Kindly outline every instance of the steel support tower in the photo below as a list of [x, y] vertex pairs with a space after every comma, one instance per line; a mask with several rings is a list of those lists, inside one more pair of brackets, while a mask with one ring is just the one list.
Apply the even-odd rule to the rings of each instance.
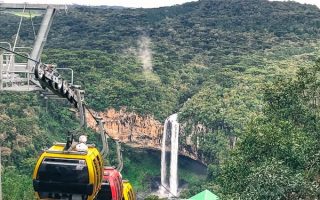
[[[0, 51], [0, 90], [13, 91], [28, 91], [41, 90], [40, 84], [34, 77], [34, 71], [36, 63], [31, 60], [26, 60], [25, 62], [17, 63], [15, 60], [16, 55], [8, 52]], [[66, 9], [66, 6], [62, 5], [31, 4], [23, 3], [25, 4], [0, 3], [0, 8], [7, 10], [23, 10], [24, 13], [27, 10], [44, 10], [46, 11], [43, 17], [40, 27], [33, 45], [31, 48], [31, 52], [25, 52], [25, 55], [33, 60], [40, 61], [40, 57], [42, 53], [54, 16], [56, 11], [62, 9]], [[4, 41], [0, 41], [0, 45], [3, 46], [12, 51], [16, 51], [19, 47], [16, 47], [16, 40], [14, 45]], [[20, 25], [17, 34], [18, 35], [20, 31]]]
[[[5, 49], [0, 50], [0, 91], [24, 91], [47, 90], [48, 95], [46, 99], [56, 95], [55, 99], [59, 98], [68, 100], [71, 103], [79, 110], [81, 126], [86, 126], [85, 108], [84, 101], [84, 90], [81, 90], [79, 85], [73, 85], [73, 78], [71, 76], [71, 83], [63, 79], [61, 75], [58, 72], [56, 66], [52, 65], [47, 65], [41, 62], [40, 58], [55, 14], [57, 10], [66, 9], [66, 6], [62, 5], [32, 4], [16, 4], [0, 3], [0, 9], [11, 10], [23, 10], [24, 13], [27, 10], [45, 10], [45, 12], [38, 32], [33, 45], [31, 48], [31, 52], [25, 52], [24, 58], [26, 58], [26, 61], [21, 63], [17, 63], [15, 57], [18, 55], [16, 50], [22, 48], [17, 46], [17, 40], [21, 29], [22, 17], [21, 18], [15, 41], [13, 45], [4, 41], [0, 41], [0, 46]], [[73, 76], [73, 72], [71, 68], [63, 68], [70, 70]]]

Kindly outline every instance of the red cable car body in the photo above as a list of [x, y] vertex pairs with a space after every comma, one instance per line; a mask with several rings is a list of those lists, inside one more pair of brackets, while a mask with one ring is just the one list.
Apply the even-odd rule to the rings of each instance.
[[119, 171], [118, 171], [113, 167], [104, 167], [103, 178], [102, 182], [101, 189], [96, 200], [106, 200], [110, 199], [115, 200], [122, 200], [123, 194], [122, 176], [121, 175]]

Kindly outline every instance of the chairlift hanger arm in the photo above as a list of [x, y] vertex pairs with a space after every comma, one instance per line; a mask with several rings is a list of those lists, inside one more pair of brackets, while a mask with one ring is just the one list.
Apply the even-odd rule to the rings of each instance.
[[81, 123], [82, 127], [86, 123], [85, 120], [84, 105], [82, 104], [84, 91], [80, 90], [80, 88], [75, 85], [69, 84], [68, 82], [61, 78], [61, 76], [53, 71], [52, 66], [43, 64], [39, 61], [24, 55], [18, 53], [4, 47], [0, 46], [0, 50], [1, 49], [14, 54], [22, 57], [34, 62], [36, 64], [35, 67], [34, 73], [36, 80], [40, 83], [43, 88], [47, 88], [52, 92], [60, 97], [68, 99], [68, 101], [74, 105], [80, 111]]

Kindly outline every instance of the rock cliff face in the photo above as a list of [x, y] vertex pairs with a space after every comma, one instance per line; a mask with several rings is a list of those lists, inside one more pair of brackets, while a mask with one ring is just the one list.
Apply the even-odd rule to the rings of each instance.
[[[149, 116], [145, 116], [143, 117], [131, 112], [126, 112], [124, 108], [119, 111], [112, 109], [110, 109], [103, 112], [98, 113], [100, 117], [102, 117], [104, 121], [104, 127], [110, 137], [120, 140], [123, 143], [137, 147], [159, 149], [161, 143], [161, 139], [162, 131], [163, 127], [161, 123]], [[87, 122], [88, 126], [97, 130], [96, 123], [94, 119], [91, 115], [87, 116]]]
[[[109, 109], [103, 112], [97, 113], [104, 121], [104, 127], [109, 136], [122, 142], [130, 146], [138, 148], [161, 149], [161, 143], [163, 131], [163, 124], [150, 116], [140, 116], [137, 114], [132, 112], [128, 112], [124, 109], [117, 111], [114, 109]], [[200, 160], [197, 154], [196, 147], [190, 140], [186, 140], [188, 141], [184, 144], [180, 144], [179, 151], [180, 155], [184, 155], [196, 160]], [[87, 114], [87, 122], [88, 126], [96, 130], [98, 130], [96, 123], [92, 115]], [[170, 146], [170, 139], [167, 139], [168, 143]]]

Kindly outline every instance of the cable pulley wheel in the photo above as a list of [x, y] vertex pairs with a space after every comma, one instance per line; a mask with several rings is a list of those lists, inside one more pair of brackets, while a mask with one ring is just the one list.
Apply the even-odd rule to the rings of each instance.
[[40, 68], [38, 64], [35, 68], [35, 72], [34, 73], [36, 78], [39, 79], [44, 80], [45, 76], [44, 78], [44, 71], [41, 69]]

